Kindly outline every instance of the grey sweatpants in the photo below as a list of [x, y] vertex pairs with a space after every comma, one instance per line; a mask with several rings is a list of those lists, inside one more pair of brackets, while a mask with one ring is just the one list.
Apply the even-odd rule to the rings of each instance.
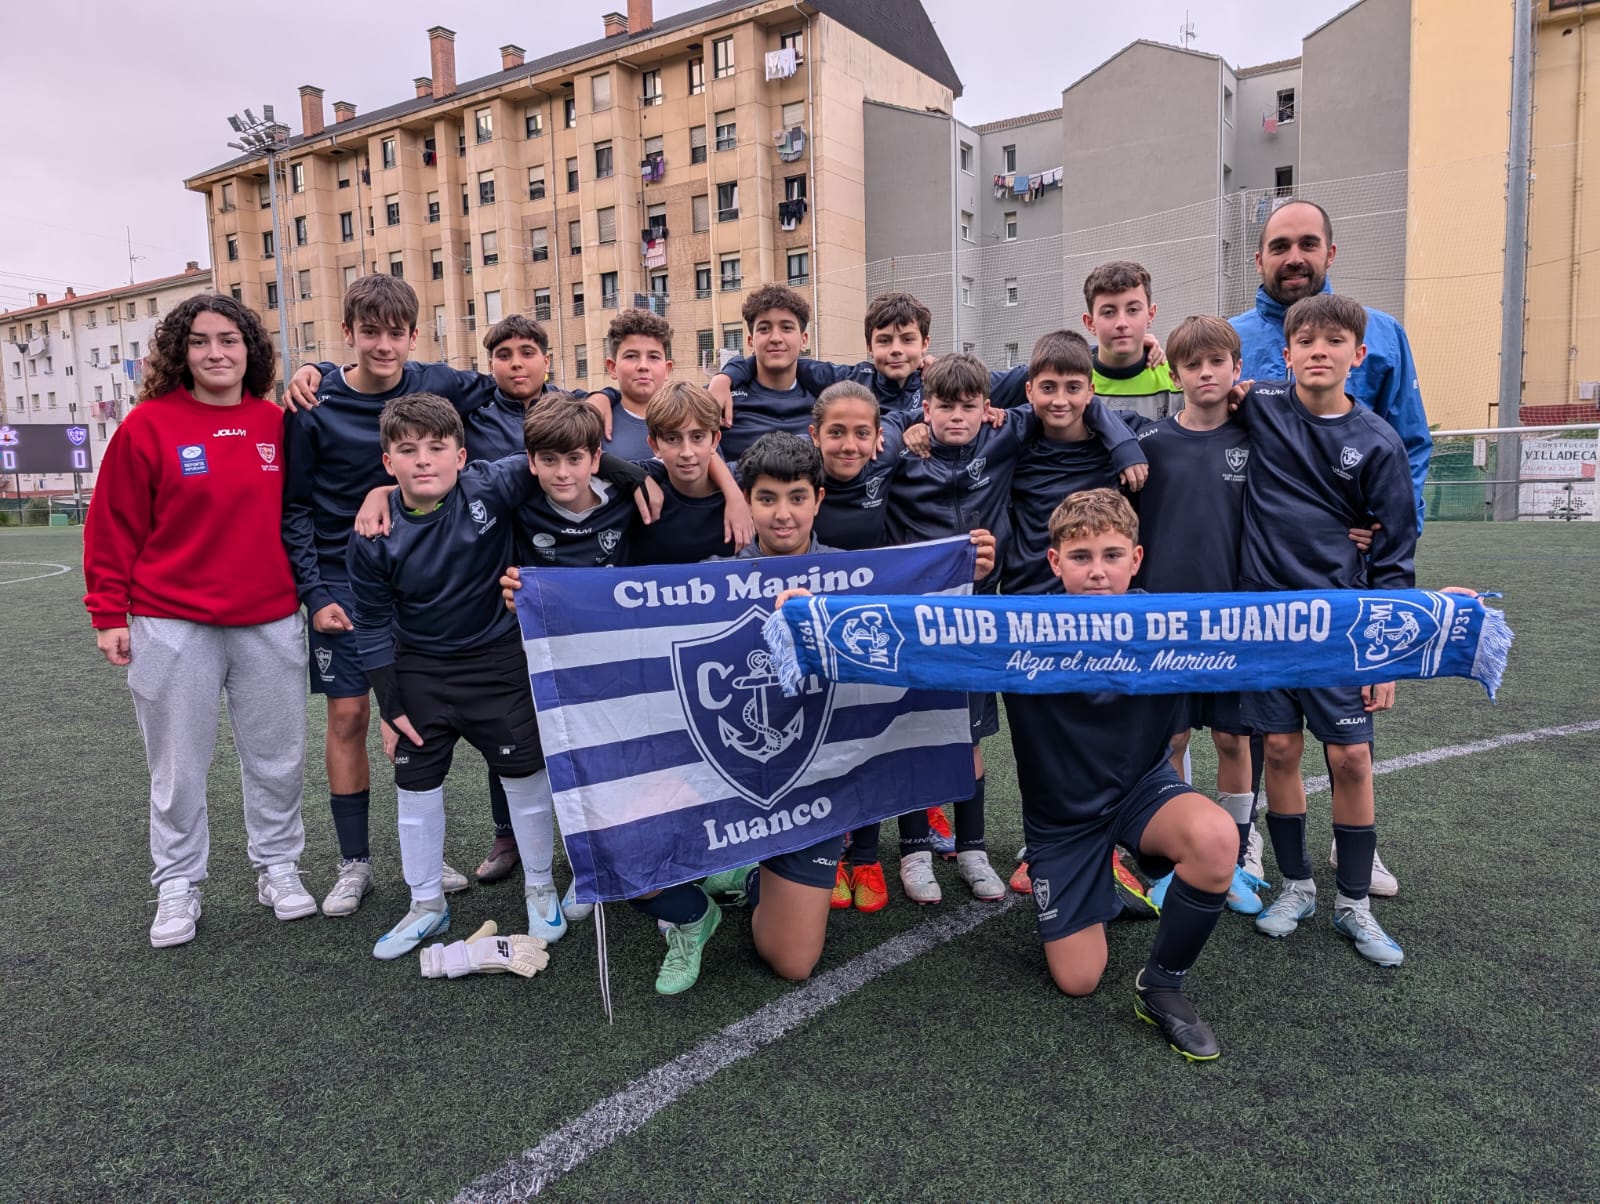
[[172, 619], [131, 616], [129, 682], [150, 768], [150, 842], [154, 885], [182, 876], [195, 884], [206, 878], [209, 847], [206, 792], [207, 774], [216, 747], [220, 696], [225, 698], [240, 760], [249, 859], [257, 869], [300, 859], [304, 841], [302, 809], [305, 755], [307, 654], [301, 613], [271, 623], [245, 627], [214, 626]]

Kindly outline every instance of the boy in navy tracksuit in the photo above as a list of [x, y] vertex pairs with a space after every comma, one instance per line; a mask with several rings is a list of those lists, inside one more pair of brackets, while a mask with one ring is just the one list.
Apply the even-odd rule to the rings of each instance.
[[632, 564], [684, 564], [735, 554], [751, 534], [748, 505], [719, 454], [721, 408], [703, 387], [679, 380], [660, 387], [646, 407], [649, 448], [654, 458], [640, 465], [661, 489], [663, 497], [660, 516], [637, 534], [632, 553]]
[[816, 395], [798, 380], [798, 365], [808, 343], [809, 305], [797, 291], [778, 284], [765, 284], [750, 295], [741, 308], [752, 356], [753, 375], [732, 388], [732, 423], [723, 436], [723, 455], [734, 463], [764, 434], [783, 431], [805, 437]]
[[[1334, 294], [1319, 294], [1294, 303], [1285, 316], [1286, 359], [1294, 383], [1256, 386], [1239, 409], [1240, 419], [1249, 426], [1252, 446], [1244, 497], [1240, 584], [1246, 590], [1346, 589], [1406, 589], [1414, 587], [1416, 516], [1405, 449], [1392, 427], [1344, 393], [1349, 373], [1362, 360], [1366, 313], [1357, 302]], [[1315, 912], [1315, 887], [1306, 850], [1305, 797], [1300, 772], [1304, 725], [1322, 742], [1330, 771], [1338, 885], [1333, 925], [1364, 957], [1382, 966], [1399, 966], [1404, 954], [1372, 916], [1369, 894], [1376, 841], [1372, 771], [1372, 714], [1393, 706], [1394, 684], [1269, 691], [1243, 697], [1243, 718], [1250, 729], [1265, 733], [1268, 826], [1284, 886], [1279, 898], [1256, 918], [1257, 929], [1271, 936], [1284, 937]], [[1377, 522], [1370, 553], [1364, 557], [1345, 530]]]
[[[1122, 911], [1122, 902], [1103, 866], [1117, 844], [1136, 850], [1147, 869], [1177, 871], [1148, 958], [1135, 983], [1135, 1008], [1139, 1017], [1158, 1027], [1174, 1049], [1192, 1061], [1218, 1057], [1217, 1039], [1183, 993], [1184, 982], [1222, 912], [1238, 837], [1223, 810], [1190, 788], [1169, 764], [1169, 740], [1187, 706], [1183, 695], [1006, 694], [1006, 703], [1032, 869], [1032, 892], [1049, 970], [1057, 987], [1070, 996], [1088, 995], [1096, 988], [1107, 964], [1106, 924]], [[1073, 595], [1125, 595], [1139, 566], [1138, 521], [1127, 501], [1108, 488], [1071, 494], [1052, 513], [1047, 559], [1066, 593]]]

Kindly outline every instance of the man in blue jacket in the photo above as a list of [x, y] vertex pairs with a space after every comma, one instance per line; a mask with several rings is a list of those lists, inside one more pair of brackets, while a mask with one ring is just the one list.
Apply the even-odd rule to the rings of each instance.
[[[1329, 215], [1318, 204], [1297, 199], [1278, 207], [1263, 228], [1255, 261], [1261, 281], [1253, 309], [1229, 319], [1242, 338], [1242, 377], [1260, 381], [1282, 379], [1285, 375], [1283, 317], [1289, 306], [1304, 297], [1331, 290], [1326, 276], [1336, 254]], [[1352, 397], [1384, 419], [1395, 429], [1405, 447], [1416, 501], [1420, 533], [1424, 512], [1423, 492], [1432, 445], [1412, 353], [1402, 325], [1388, 313], [1367, 308], [1366, 360], [1350, 373], [1347, 389]]]

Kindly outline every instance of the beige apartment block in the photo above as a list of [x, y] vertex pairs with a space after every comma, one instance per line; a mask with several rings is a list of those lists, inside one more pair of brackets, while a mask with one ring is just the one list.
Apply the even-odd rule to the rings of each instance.
[[[287, 329], [293, 362], [342, 359], [341, 300], [350, 283], [366, 273], [389, 272], [411, 282], [421, 299], [417, 357], [483, 367], [482, 332], [502, 315], [525, 312], [547, 325], [560, 384], [597, 389], [604, 381], [604, 332], [615, 310], [643, 303], [674, 324], [679, 374], [696, 377], [715, 364], [718, 349], [743, 346], [740, 305], [750, 290], [770, 280], [794, 285], [813, 302], [813, 354], [850, 359], [863, 351], [860, 323], [866, 300], [863, 102], [869, 99], [949, 113], [961, 85], [920, 4], [913, 0], [715, 3], [655, 22], [650, 0], [630, 0], [627, 13], [599, 16], [603, 38], [529, 61], [520, 45], [502, 46], [500, 72], [457, 84], [454, 33], [440, 26], [428, 31], [429, 74], [413, 79], [411, 98], [366, 115], [339, 101], [327, 122], [321, 87], [300, 88], [302, 133], [284, 137], [278, 160], [278, 230], [273, 230], [265, 155], [244, 156], [191, 177], [185, 187], [205, 196], [218, 286]], [[287, 296], [277, 296], [274, 256], [282, 258]]]

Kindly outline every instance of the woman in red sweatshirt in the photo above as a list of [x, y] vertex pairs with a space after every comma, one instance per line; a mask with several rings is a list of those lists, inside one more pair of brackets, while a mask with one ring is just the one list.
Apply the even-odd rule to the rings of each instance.
[[295, 587], [281, 538], [283, 418], [280, 409], [262, 398], [272, 385], [276, 356], [256, 314], [225, 295], [190, 297], [163, 318], [155, 333], [140, 398], [106, 448], [85, 527], [85, 599], [100, 650], [110, 664], [126, 666], [150, 771], [150, 846], [159, 901], [149, 940], [157, 948], [193, 940], [209, 850], [206, 780], [216, 741], [219, 697], [225, 698], [240, 760], [249, 857], [257, 872], [258, 901], [284, 921], [316, 913], [316, 903], [300, 883], [307, 654]]

